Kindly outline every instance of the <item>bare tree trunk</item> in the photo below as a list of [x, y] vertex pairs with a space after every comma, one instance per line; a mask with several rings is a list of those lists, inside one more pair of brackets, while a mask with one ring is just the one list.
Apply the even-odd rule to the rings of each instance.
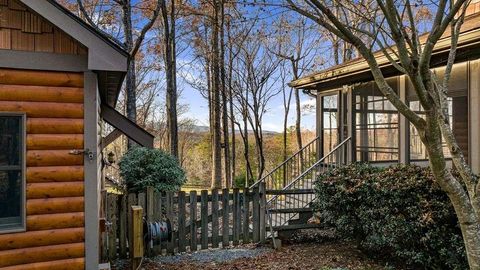
[[212, 69], [213, 67], [212, 74], [212, 86], [213, 126], [210, 128], [213, 128], [212, 153], [212, 162], [213, 166], [212, 171], [212, 188], [221, 188], [222, 184], [221, 139], [221, 122], [220, 117], [221, 113], [220, 100], [220, 77], [219, 54], [219, 16], [220, 10], [218, 0], [214, 0], [214, 13], [212, 25]]
[[231, 160], [230, 165], [231, 169], [230, 173], [231, 173], [230, 179], [233, 181], [236, 175], [236, 143], [235, 124], [235, 120], [233, 98], [233, 89], [232, 85], [233, 75], [233, 41], [231, 35], [230, 21], [227, 17], [226, 24], [228, 45], [228, 91], [229, 105], [230, 121], [231, 131], [230, 129], [231, 137]]
[[[439, 128], [440, 124], [437, 117], [433, 111], [426, 114], [426, 124], [425, 132], [420, 133], [425, 135], [421, 137], [429, 156], [430, 166], [437, 182], [447, 194], [454, 208], [458, 218], [463, 237], [470, 269], [480, 269], [480, 225], [480, 221], [473, 205], [479, 202], [470, 202], [468, 195], [460, 183], [456, 180], [447, 167], [443, 152], [442, 141], [442, 134]], [[476, 197], [474, 200], [478, 200]]]
[[229, 132], [228, 109], [228, 93], [226, 87], [225, 55], [224, 27], [225, 19], [224, 1], [221, 0], [220, 7], [221, 18], [220, 19], [220, 65], [221, 77], [222, 111], [223, 132], [224, 162], [224, 171], [225, 187], [230, 188], [232, 187], [231, 169], [230, 160], [230, 153]]
[[168, 140], [170, 148], [170, 153], [174, 156], [178, 158], [178, 131], [177, 108], [176, 72], [176, 40], [175, 17], [175, 1], [172, 0], [170, 4], [170, 14], [168, 14], [167, 8], [165, 0], [162, 0], [162, 13], [165, 37], [164, 44], [164, 55], [166, 66], [166, 79], [167, 83], [166, 98], [167, 118]]
[[[126, 112], [127, 118], [136, 123], [137, 112], [136, 114], [136, 78], [135, 59], [131, 58], [128, 64], [128, 68], [125, 81], [126, 101]], [[133, 48], [134, 44], [133, 39], [133, 27], [131, 18], [132, 14], [130, 0], [126, 0], [123, 2], [122, 9], [123, 14], [122, 19], [123, 24], [125, 39], [125, 43], [126, 49], [130, 52]], [[128, 138], [128, 149], [137, 144], [132, 140]]]
[[[298, 148], [299, 150], [303, 148], [302, 138], [301, 127], [301, 105], [300, 94], [298, 90], [292, 90], [295, 92], [296, 112], [296, 123], [295, 127], [297, 142]], [[296, 61], [291, 60], [292, 68], [292, 69], [295, 81], [299, 77], [298, 72], [298, 67]], [[302, 167], [301, 170], [303, 171], [304, 160], [303, 153], [304, 152], [300, 152], [300, 163]]]

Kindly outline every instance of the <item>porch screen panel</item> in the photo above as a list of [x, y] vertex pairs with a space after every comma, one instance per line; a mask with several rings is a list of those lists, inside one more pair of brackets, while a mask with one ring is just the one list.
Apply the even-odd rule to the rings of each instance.
[[323, 145], [323, 155], [328, 154], [338, 143], [339, 138], [338, 133], [338, 95], [331, 95], [322, 97], [322, 105], [323, 123], [322, 127]]
[[[449, 120], [450, 124], [458, 143], [468, 161], [468, 88], [467, 65], [466, 63], [460, 63], [454, 65], [449, 83], [447, 96]], [[425, 147], [420, 139], [418, 132], [414, 126], [410, 123], [410, 159], [414, 161], [417, 160], [427, 160], [428, 158]], [[425, 112], [419, 101], [412, 84], [407, 77], [407, 99], [410, 108], [424, 118]], [[444, 68], [440, 68], [433, 70], [440, 79], [443, 79], [444, 73]], [[451, 157], [449, 149], [445, 142], [443, 144], [443, 151], [446, 158]]]
[[[354, 92], [355, 134], [355, 141], [356, 159], [360, 161], [378, 162], [383, 161], [398, 161], [399, 141], [399, 114], [395, 108], [383, 95], [374, 83], [366, 83], [365, 85], [355, 88]], [[391, 87], [395, 90], [397, 89], [397, 79], [391, 79], [387, 81]]]

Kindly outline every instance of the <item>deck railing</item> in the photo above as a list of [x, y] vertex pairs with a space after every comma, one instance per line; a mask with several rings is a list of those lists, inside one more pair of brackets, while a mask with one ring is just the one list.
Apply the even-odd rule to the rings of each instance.
[[256, 187], [261, 183], [266, 183], [266, 190], [277, 190], [281, 189], [291, 183], [292, 180], [296, 178], [307, 168], [308, 168], [316, 162], [317, 158], [317, 145], [320, 137], [316, 137], [316, 138], [307, 144], [267, 174], [250, 186], [250, 189]]
[[272, 231], [274, 227], [286, 225], [288, 222], [296, 217], [302, 209], [310, 208], [310, 204], [314, 201], [316, 195], [312, 192], [316, 178], [321, 174], [330, 169], [345, 165], [347, 162], [347, 155], [350, 150], [351, 144], [351, 138], [349, 137], [332, 149], [327, 155], [315, 162], [283, 188], [278, 194], [271, 197], [267, 202], [266, 209]]

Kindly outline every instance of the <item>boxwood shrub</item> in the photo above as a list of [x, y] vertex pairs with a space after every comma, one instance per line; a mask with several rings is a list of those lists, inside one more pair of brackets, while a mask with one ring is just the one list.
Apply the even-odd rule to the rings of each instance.
[[397, 165], [383, 169], [360, 163], [355, 163], [349, 166], [331, 170], [319, 176], [316, 182], [316, 191], [317, 197], [315, 205], [321, 216], [322, 222], [333, 227], [340, 238], [355, 241], [359, 248], [368, 255], [410, 268], [419, 269], [468, 269], [462, 236], [454, 210], [446, 194], [438, 187], [429, 168], [424, 168], [412, 165]]
[[135, 147], [131, 149], [124, 155], [119, 163], [120, 170], [120, 174], [125, 181], [128, 192], [136, 192], [143, 191], [148, 187], [152, 187], [159, 191], [176, 191], [185, 183], [186, 179], [185, 172], [175, 157], [159, 149], [150, 149], [142, 147]]

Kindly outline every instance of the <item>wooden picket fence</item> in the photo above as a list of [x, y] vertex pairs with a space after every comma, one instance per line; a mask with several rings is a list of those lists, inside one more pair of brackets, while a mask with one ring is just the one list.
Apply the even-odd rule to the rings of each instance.
[[145, 192], [136, 194], [132, 193], [127, 195], [107, 194], [106, 199], [106, 206], [107, 231], [103, 241], [103, 258], [109, 260], [129, 257], [128, 240], [131, 232], [126, 228], [130, 228], [131, 217], [129, 209], [133, 205], [143, 206], [146, 222], [164, 221], [168, 219], [171, 223], [173, 232], [171, 241], [158, 242], [146, 241], [145, 246], [146, 256], [154, 256], [187, 252], [191, 252], [203, 249], [233, 246], [246, 243], [265, 242], [266, 232], [265, 207], [266, 203], [265, 186], [261, 185], [253, 190], [243, 189], [203, 190], [199, 193], [192, 191], [188, 193], [182, 191], [178, 192], [157, 193], [150, 189]]

